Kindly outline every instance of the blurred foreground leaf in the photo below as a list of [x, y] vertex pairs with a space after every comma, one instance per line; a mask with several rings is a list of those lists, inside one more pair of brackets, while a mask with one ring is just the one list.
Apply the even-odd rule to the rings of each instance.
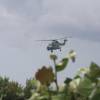
[[88, 97], [91, 93], [93, 88], [93, 84], [91, 80], [87, 78], [82, 78], [80, 82], [78, 87], [78, 91], [81, 96]]
[[90, 66], [90, 72], [88, 74], [89, 77], [93, 79], [100, 78], [100, 66], [99, 66], [93, 62], [92, 62]]
[[67, 58], [63, 58], [61, 62], [56, 65], [56, 70], [57, 72], [61, 71], [65, 69], [69, 61], [69, 59]]
[[75, 62], [76, 58], [76, 52], [73, 50], [71, 50], [68, 55], [68, 59], [69, 58], [73, 61], [71, 62]]

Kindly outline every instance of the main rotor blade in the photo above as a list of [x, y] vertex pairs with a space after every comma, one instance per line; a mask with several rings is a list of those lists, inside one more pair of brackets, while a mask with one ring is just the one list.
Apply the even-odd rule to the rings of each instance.
[[73, 37], [62, 37], [64, 38], [53, 39], [49, 39], [45, 40], [47, 39], [43, 40], [35, 40], [38, 41], [52, 41], [65, 39], [71, 38]]
[[52, 40], [34, 40], [37, 41], [54, 41]]
[[71, 38], [73, 37], [65, 37], [56, 39], [54, 40], [59, 40]]

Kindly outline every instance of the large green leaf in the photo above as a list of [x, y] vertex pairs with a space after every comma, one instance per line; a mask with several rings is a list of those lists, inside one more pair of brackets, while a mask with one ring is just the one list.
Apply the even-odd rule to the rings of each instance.
[[100, 100], [100, 82], [98, 82], [98, 85], [97, 83], [90, 96], [90, 98], [92, 100]]
[[88, 97], [91, 93], [93, 89], [93, 84], [90, 79], [89, 79], [85, 77], [86, 78], [82, 78], [78, 87], [78, 90], [79, 94], [85, 97]]
[[96, 65], [93, 61], [90, 66], [90, 72], [88, 74], [89, 77], [93, 79], [100, 78], [100, 68], [97, 64]]
[[77, 87], [79, 86], [80, 82], [81, 79], [79, 78], [75, 78], [77, 79], [73, 79], [69, 84], [69, 90], [74, 93], [77, 93]]
[[56, 70], [57, 72], [61, 71], [65, 69], [69, 61], [69, 59], [67, 58], [63, 58], [61, 62], [60, 63], [56, 65]]
[[99, 93], [95, 94], [95, 96], [90, 100], [100, 100], [100, 93]]

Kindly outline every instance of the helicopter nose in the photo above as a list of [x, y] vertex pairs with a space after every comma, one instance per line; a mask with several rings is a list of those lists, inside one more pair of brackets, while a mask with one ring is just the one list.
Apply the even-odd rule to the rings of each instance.
[[49, 46], [48, 48], [47, 46], [47, 50], [50, 50]]

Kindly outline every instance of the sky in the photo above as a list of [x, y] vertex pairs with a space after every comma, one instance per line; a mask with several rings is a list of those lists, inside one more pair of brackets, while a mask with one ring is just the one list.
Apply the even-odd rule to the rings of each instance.
[[13, 80], [17, 81], [22, 84], [25, 84], [26, 79], [33, 77], [35, 72], [44, 65], [48, 65], [46, 66], [52, 65], [52, 63], [49, 58], [50, 51], [49, 53], [46, 49], [46, 47], [49, 42], [37, 42], [34, 40], [45, 39], [51, 39], [60, 38], [68, 36], [68, 37], [72, 36], [64, 47], [62, 47], [62, 52], [57, 51], [56, 53], [57, 53], [59, 58], [65, 57], [67, 54], [71, 49], [75, 50], [77, 54], [77, 58], [75, 63], [74, 64], [70, 62], [68, 68], [67, 67], [65, 71], [58, 73], [59, 79], [61, 81], [63, 81], [65, 77], [70, 77], [74, 76], [77, 70], [82, 67], [88, 67], [91, 62], [92, 61], [93, 61], [100, 65], [99, 58], [100, 60], [100, 54], [99, 56], [100, 48], [100, 0], [0, 0], [0, 75], [10, 77], [11, 80]]

